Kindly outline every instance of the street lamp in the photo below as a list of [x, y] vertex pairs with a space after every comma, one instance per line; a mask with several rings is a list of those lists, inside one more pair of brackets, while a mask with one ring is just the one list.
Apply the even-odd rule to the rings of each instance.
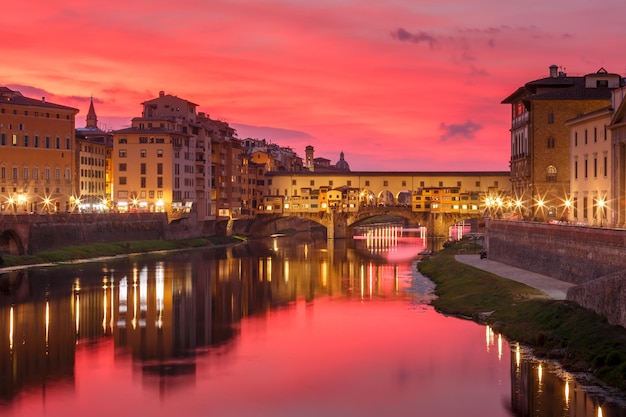
[[541, 211], [541, 220], [544, 221], [544, 202], [541, 198], [537, 200], [537, 211]]
[[601, 197], [598, 201], [598, 205], [600, 218], [600, 227], [604, 226], [603, 225], [602, 222], [603, 224], [604, 211], [606, 204], [605, 200], [602, 198]]

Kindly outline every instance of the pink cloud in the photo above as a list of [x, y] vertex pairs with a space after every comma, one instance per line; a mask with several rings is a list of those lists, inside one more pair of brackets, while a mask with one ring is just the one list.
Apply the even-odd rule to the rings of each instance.
[[[316, 154], [334, 160], [342, 149], [353, 169], [408, 170], [508, 169], [509, 111], [500, 101], [526, 81], [547, 76], [549, 64], [563, 65], [571, 74], [584, 74], [604, 67], [613, 72], [624, 72], [620, 56], [606, 51], [618, 50], [626, 30], [617, 17], [602, 11], [621, 5], [613, 0], [602, 0], [606, 7], [589, 7], [587, 2], [572, 1], [565, 10], [545, 2], [523, 10], [507, 3], [446, 1], [426, 6], [407, 0], [390, 3], [368, 1], [298, 2], [288, 1], [215, 0], [209, 3], [200, 0], [87, 3], [77, 0], [64, 1], [62, 8], [42, 0], [10, 3], [3, 8], [0, 51], [7, 57], [0, 66], [0, 85], [30, 86], [35, 97], [45, 95], [52, 101], [79, 108], [77, 126], [86, 114], [90, 96], [94, 96], [98, 118], [112, 128], [122, 128], [141, 112], [140, 102], [156, 97], [160, 89], [199, 104], [200, 110], [235, 125], [245, 126], [245, 136], [255, 135], [250, 126], [270, 127], [258, 130], [258, 136], [292, 148], [302, 155], [306, 141], [316, 147]], [[471, 141], [439, 140], [444, 135], [460, 138], [462, 127]], [[284, 132], [301, 132], [307, 135], [289, 135]]]

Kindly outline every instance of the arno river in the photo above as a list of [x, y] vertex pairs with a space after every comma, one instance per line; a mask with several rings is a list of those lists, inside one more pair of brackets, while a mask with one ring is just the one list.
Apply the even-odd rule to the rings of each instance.
[[310, 236], [278, 237], [229, 248], [161, 254], [59, 268], [32, 269], [0, 275], [0, 416], [421, 416], [428, 417], [489, 416], [626, 416], [626, 409], [599, 397], [553, 364], [531, 358], [528, 350], [473, 322], [439, 314], [429, 305], [434, 285], [416, 273], [417, 254], [430, 244], [417, 233], [392, 228], [369, 231], [360, 239], [330, 242]]

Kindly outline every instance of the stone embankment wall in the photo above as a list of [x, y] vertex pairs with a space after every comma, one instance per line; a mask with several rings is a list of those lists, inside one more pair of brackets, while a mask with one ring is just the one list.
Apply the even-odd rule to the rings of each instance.
[[168, 239], [168, 226], [167, 217], [165, 213], [115, 214], [58, 214], [47, 216], [42, 216], [30, 226], [29, 239], [29, 253], [33, 253], [70, 246], [83, 244], [132, 240], [149, 240]]
[[490, 259], [520, 268], [535, 272], [579, 285], [569, 290], [567, 298], [574, 301], [603, 315], [612, 323], [626, 327], [624, 312], [626, 308], [626, 297], [624, 293], [626, 286], [626, 230], [610, 229], [539, 223], [493, 220], [488, 220], [485, 246]]

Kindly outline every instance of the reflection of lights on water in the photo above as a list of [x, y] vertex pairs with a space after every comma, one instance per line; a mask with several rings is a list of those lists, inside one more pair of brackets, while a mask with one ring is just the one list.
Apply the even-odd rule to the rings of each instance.
[[157, 318], [155, 324], [157, 328], [162, 328], [163, 324], [164, 303], [165, 289], [164, 266], [163, 262], [158, 262], [156, 266], [155, 275], [155, 293], [157, 314]]
[[284, 263], [284, 277], [285, 283], [288, 283], [289, 279], [289, 262], [286, 258], [285, 260]]
[[108, 289], [107, 282], [107, 278], [103, 278], [103, 314], [102, 327], [105, 334], [106, 332], [107, 317], [108, 311], [108, 307], [107, 287]]
[[272, 274], [271, 267], [272, 259], [271, 257], [267, 257], [266, 260], [266, 273], [267, 281], [270, 282], [271, 282], [272, 278]]
[[12, 305], [10, 309], [9, 322], [9, 346], [11, 351], [13, 350], [14, 324], [14, 308]]
[[569, 402], [569, 379], [566, 379], [565, 384], [564, 390], [566, 406]]
[[321, 264], [321, 282], [323, 287], [326, 287], [328, 282], [328, 264], [326, 260], [323, 260]]
[[542, 374], [543, 372], [542, 365], [540, 362], [538, 365], [537, 371], [538, 369], [538, 381], [541, 385], [542, 379]]
[[598, 406], [598, 410], [597, 417], [603, 417], [602, 409], [601, 406]]
[[516, 345], [516, 350], [515, 355], [517, 368], [518, 367], [520, 366], [521, 359], [520, 346], [518, 342]]
[[275, 236], [273, 239], [273, 249], [276, 253], [278, 250], [278, 240]]
[[45, 311], [45, 337], [46, 351], [46, 355], [48, 355], [49, 337], [49, 333], [50, 315], [49, 302], [50, 301], [46, 300]]
[[502, 348], [503, 344], [502, 339], [502, 335], [500, 334], [498, 334], [498, 359], [501, 360], [502, 358]]

